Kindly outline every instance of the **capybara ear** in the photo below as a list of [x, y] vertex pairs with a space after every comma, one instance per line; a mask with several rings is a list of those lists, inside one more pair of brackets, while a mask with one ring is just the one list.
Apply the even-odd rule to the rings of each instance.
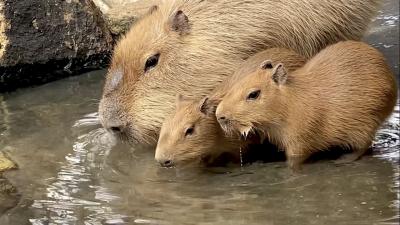
[[207, 116], [214, 115], [216, 110], [216, 106], [215, 101], [211, 100], [207, 97], [205, 97], [200, 101], [199, 108], [200, 112]]
[[270, 60], [266, 60], [262, 62], [260, 66], [260, 67], [262, 70], [271, 69], [273, 68], [272, 61]]
[[286, 82], [287, 78], [287, 72], [283, 64], [281, 63], [278, 64], [278, 65], [273, 68], [272, 74], [272, 78], [275, 83], [279, 85], [284, 84]]
[[147, 11], [146, 13], [145, 11], [144, 15], [143, 13], [141, 17], [145, 17], [150, 15], [157, 11], [159, 8], [157, 5], [152, 5], [154, 6], [149, 7]]
[[184, 96], [179, 93], [176, 95], [176, 102], [175, 100], [176, 108], [180, 108], [179, 107], [184, 100], [185, 100]]
[[178, 10], [173, 16], [171, 22], [171, 29], [176, 32], [177, 32], [181, 35], [189, 33], [190, 29], [189, 19], [188, 18], [184, 13], [182, 10]]
[[148, 14], [150, 15], [151, 14], [158, 10], [159, 6], [158, 8], [158, 5], [154, 5], [150, 7], [147, 13]]

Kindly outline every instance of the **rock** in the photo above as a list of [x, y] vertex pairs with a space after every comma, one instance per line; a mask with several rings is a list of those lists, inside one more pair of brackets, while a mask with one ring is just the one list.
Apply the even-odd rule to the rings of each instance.
[[0, 150], [0, 173], [4, 172], [4, 171], [12, 169], [16, 169], [17, 167], [17, 165], [2, 152]]
[[0, 174], [0, 218], [2, 214], [3, 215], [5, 214], [4, 213], [13, 208], [17, 205], [20, 198], [20, 196], [15, 186], [10, 183], [6, 178], [3, 178]]
[[0, 0], [0, 92], [9, 91], [19, 87], [42, 83], [102, 67], [106, 65], [113, 45], [113, 39], [105, 24], [100, 11], [91, 0]]
[[12, 208], [16, 206], [20, 198], [20, 196], [16, 188], [13, 184], [11, 184], [9, 180], [4, 177], [3, 176], [3, 172], [7, 171], [8, 170], [15, 169], [18, 167], [17, 166], [12, 160], [7, 157], [5, 153], [0, 150], [0, 217], [7, 211]]
[[93, 0], [102, 12], [107, 25], [109, 29], [113, 36], [117, 37], [120, 35], [125, 33], [135, 21], [148, 11], [150, 7], [159, 4], [161, 0], [99, 0]]

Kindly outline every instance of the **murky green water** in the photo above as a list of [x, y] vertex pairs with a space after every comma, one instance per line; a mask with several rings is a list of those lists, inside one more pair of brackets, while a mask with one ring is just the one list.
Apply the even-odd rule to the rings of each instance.
[[[4, 175], [19, 189], [20, 201], [17, 206], [0, 217], [0, 225], [46, 224], [159, 224], [163, 225], [194, 224], [268, 224], [275, 225], [298, 224], [302, 225], [341, 224], [399, 224], [399, 212], [399, 137], [400, 109], [398, 103], [395, 113], [378, 133], [374, 147], [373, 154], [349, 165], [337, 166], [330, 161], [319, 161], [305, 166], [302, 175], [290, 175], [283, 162], [257, 163], [240, 168], [222, 168], [207, 171], [161, 168], [155, 163], [153, 150], [128, 146], [118, 142], [100, 126], [96, 113], [105, 71], [97, 71], [34, 88], [26, 89], [0, 96], [0, 149], [8, 153], [19, 165], [19, 170], [11, 171]], [[385, 6], [367, 39], [372, 44], [383, 51], [398, 77], [399, 50], [398, 41], [398, 2], [391, 0]]]

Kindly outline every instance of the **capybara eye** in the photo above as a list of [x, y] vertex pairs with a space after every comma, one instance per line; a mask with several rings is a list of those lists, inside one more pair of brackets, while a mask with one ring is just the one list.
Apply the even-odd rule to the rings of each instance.
[[156, 66], [158, 63], [159, 58], [160, 54], [158, 53], [148, 58], [145, 64], [145, 67], [144, 71], [146, 72], [150, 69]]
[[194, 131], [194, 127], [193, 126], [188, 128], [185, 130], [185, 136], [187, 136], [192, 135]]
[[257, 90], [250, 92], [247, 97], [247, 100], [256, 100], [259, 96], [261, 92], [260, 90]]

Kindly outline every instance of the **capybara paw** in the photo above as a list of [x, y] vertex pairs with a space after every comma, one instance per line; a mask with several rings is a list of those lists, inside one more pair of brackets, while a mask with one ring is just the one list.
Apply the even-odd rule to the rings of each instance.
[[288, 159], [287, 163], [288, 167], [291, 171], [293, 173], [299, 173], [302, 169], [301, 161], [299, 159], [295, 158], [292, 158], [292, 157]]
[[351, 163], [357, 160], [361, 157], [359, 153], [350, 153], [348, 154], [342, 155], [340, 158], [335, 160], [334, 163], [334, 164], [339, 165]]

